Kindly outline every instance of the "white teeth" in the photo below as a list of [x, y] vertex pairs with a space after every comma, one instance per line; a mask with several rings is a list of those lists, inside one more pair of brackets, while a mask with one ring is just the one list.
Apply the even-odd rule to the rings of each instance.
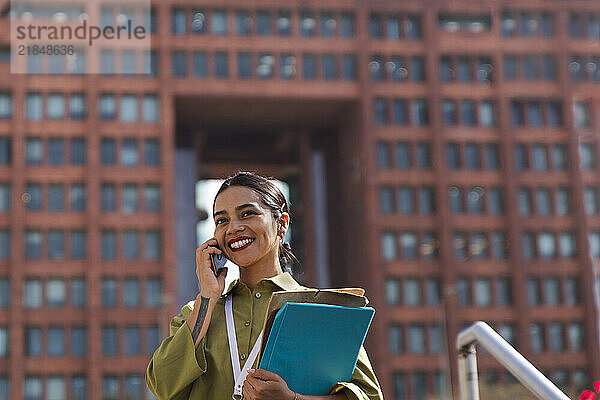
[[255, 239], [244, 239], [239, 241], [238, 241], [231, 244], [230, 246], [232, 249], [236, 249], [244, 246], [252, 242]]

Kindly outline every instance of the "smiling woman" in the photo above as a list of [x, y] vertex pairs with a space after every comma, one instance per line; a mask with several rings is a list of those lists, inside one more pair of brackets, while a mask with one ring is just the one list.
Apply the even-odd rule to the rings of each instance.
[[[215, 228], [214, 237], [203, 243], [196, 251], [196, 271], [201, 290], [195, 301], [189, 302], [171, 322], [170, 335], [155, 352], [147, 370], [146, 379], [149, 388], [160, 399], [180, 400], [185, 399], [219, 400], [228, 398], [254, 400], [343, 399], [372, 400], [384, 398], [364, 348], [361, 347], [357, 363], [350, 382], [339, 382], [330, 388], [328, 396], [307, 396], [291, 391], [284, 380], [276, 374], [260, 369], [253, 369], [258, 353], [266, 311], [271, 294], [276, 291], [306, 289], [295, 281], [291, 273], [301, 266], [290, 247], [283, 239], [290, 223], [289, 206], [282, 192], [268, 179], [251, 173], [241, 172], [224, 181], [215, 198], [213, 205]], [[227, 270], [222, 270], [216, 277], [211, 268], [211, 255], [223, 255], [240, 267], [240, 279], [234, 281], [224, 293]]]

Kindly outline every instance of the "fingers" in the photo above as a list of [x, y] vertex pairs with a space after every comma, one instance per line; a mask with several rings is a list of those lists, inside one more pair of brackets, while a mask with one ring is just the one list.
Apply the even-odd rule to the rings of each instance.
[[277, 381], [281, 380], [280, 376], [272, 372], [262, 369], [248, 369], [248, 376], [251, 377], [259, 379], [265, 381]]

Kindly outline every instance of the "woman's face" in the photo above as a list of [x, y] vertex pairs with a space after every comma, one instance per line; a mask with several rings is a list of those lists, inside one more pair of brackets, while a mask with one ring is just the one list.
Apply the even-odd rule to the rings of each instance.
[[224, 252], [226, 257], [239, 266], [244, 267], [252, 265], [268, 256], [276, 260], [278, 255], [278, 224], [273, 218], [271, 210], [263, 204], [259, 195], [252, 189], [241, 186], [231, 186], [220, 193], [216, 199], [214, 211], [215, 233], [219, 246]]

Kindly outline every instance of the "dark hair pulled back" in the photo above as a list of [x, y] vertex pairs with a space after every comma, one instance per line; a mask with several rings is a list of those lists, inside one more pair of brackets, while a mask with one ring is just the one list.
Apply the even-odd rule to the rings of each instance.
[[[227, 178], [222, 184], [217, 193], [213, 202], [213, 212], [218, 195], [226, 189], [232, 186], [240, 186], [249, 188], [255, 191], [260, 197], [265, 206], [270, 208], [274, 219], [278, 221], [281, 217], [283, 212], [290, 213], [288, 203], [283, 193], [268, 178], [249, 172], [240, 172]], [[298, 271], [301, 266], [300, 262], [292, 252], [290, 244], [282, 241], [279, 247], [279, 261], [282, 269], [292, 274]]]

